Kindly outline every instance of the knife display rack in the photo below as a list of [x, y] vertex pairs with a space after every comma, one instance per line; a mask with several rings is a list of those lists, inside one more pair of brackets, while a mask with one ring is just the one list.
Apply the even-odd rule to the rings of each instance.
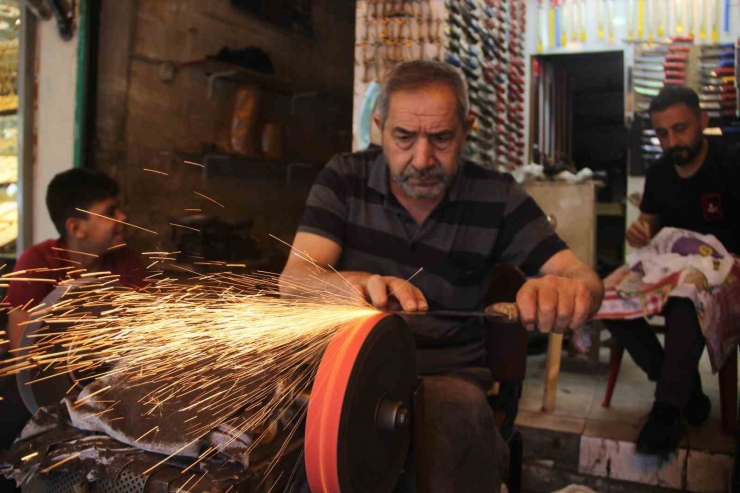
[[447, 22], [445, 29], [446, 61], [462, 70], [467, 79], [470, 93], [471, 109], [477, 116], [465, 150], [465, 157], [488, 167], [510, 169], [523, 164], [525, 144], [524, 126], [525, 122], [525, 48], [526, 6], [524, 0], [446, 0]]
[[628, 0], [626, 15], [626, 41], [651, 42], [678, 36], [691, 36], [703, 43], [719, 43], [721, 35], [730, 33], [731, 1], [709, 0]]
[[738, 60], [740, 43], [695, 45], [689, 42], [678, 42], [663, 45], [647, 44], [634, 44], [634, 65], [629, 67], [627, 104], [633, 106], [626, 109], [634, 113], [634, 123], [639, 129], [639, 147], [631, 149], [632, 169], [644, 170], [663, 154], [655, 132], [651, 127], [648, 111], [650, 103], [662, 88], [668, 85], [689, 86], [699, 94], [701, 109], [709, 115], [709, 128], [705, 133], [713, 138], [740, 139], [740, 109], [737, 102], [740, 97]]
[[412, 60], [442, 60], [460, 69], [467, 80], [472, 110], [477, 117], [464, 150], [464, 157], [486, 167], [510, 170], [524, 162], [525, 89], [525, 51], [526, 5], [524, 0], [407, 0], [385, 1], [359, 0], [357, 8], [355, 59], [355, 124], [360, 117], [358, 109], [362, 97], [372, 82], [382, 83], [396, 64]]

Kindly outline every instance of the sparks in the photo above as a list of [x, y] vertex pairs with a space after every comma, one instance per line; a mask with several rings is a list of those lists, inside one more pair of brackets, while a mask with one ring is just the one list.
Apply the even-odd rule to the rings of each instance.
[[41, 469], [41, 474], [45, 474], [62, 465], [79, 457], [82, 454], [79, 452], [77, 452], [62, 460], [42, 470]]
[[191, 227], [175, 223], [170, 222], [169, 225], [173, 226], [190, 230], [197, 232], [200, 232], [200, 230], [196, 228]]
[[86, 213], [103, 218], [104, 219], [110, 220], [121, 224], [139, 229], [156, 235], [159, 234], [154, 231], [126, 222], [122, 221], [103, 215], [91, 212], [80, 208], [76, 208], [76, 210], [82, 212]]
[[159, 174], [166, 176], [169, 176], [169, 174], [164, 172], [146, 168], [142, 168], [142, 170], [152, 173]]
[[194, 194], [206, 199], [223, 208], [225, 208], [225, 206], [224, 205], [209, 197], [201, 193], [194, 191]]
[[51, 247], [51, 249], [57, 251], [61, 251], [86, 256], [97, 258], [100, 257], [96, 254], [93, 254], [85, 252], [67, 249], [56, 247]]
[[[142, 416], [157, 421], [138, 441], [143, 441], [162, 430], [168, 416], [179, 414], [187, 425], [183, 442], [194, 443], [220, 425], [230, 426], [236, 436], [258, 430], [251, 448], [260, 443], [276, 416], [282, 416], [295, 402], [297, 396], [308, 392], [324, 351], [336, 331], [377, 313], [376, 309], [359, 297], [351, 286], [339, 290], [317, 289], [313, 281], [286, 279], [266, 271], [246, 276], [227, 272], [195, 276], [196, 285], [162, 277], [143, 290], [100, 284], [71, 287], [61, 303], [43, 309], [48, 310], [46, 330], [37, 334], [34, 350], [27, 356], [14, 357], [11, 365], [0, 366], [0, 375], [12, 375], [24, 370], [50, 368], [57, 375], [71, 371], [82, 372], [106, 379], [99, 388], [73, 400], [74, 407], [105, 403], [98, 399], [114, 389], [121, 393], [141, 388], [145, 395], [138, 402]], [[99, 410], [98, 416], [108, 415], [115, 409], [116, 403]], [[215, 450], [196, 459], [199, 463], [220, 450]], [[147, 252], [162, 259], [169, 252]], [[298, 426], [301, 416], [290, 419], [291, 426]], [[280, 295], [281, 287], [290, 289], [290, 294]], [[151, 468], [149, 472], [168, 460], [173, 454]], [[226, 262], [213, 262], [224, 267]]]

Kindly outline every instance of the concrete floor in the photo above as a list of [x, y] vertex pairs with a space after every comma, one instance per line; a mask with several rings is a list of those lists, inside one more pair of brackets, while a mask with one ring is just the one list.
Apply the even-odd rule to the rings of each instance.
[[[570, 475], [571, 482], [581, 479], [597, 491], [639, 491], [637, 485], [648, 487], [643, 491], [664, 491], [671, 490], [705, 492], [727, 491], [727, 482], [731, 473], [735, 443], [731, 437], [722, 435], [720, 428], [718, 376], [713, 374], [705, 351], [700, 367], [705, 391], [712, 401], [712, 412], [709, 420], [700, 429], [688, 429], [678, 454], [666, 462], [636, 454], [633, 446], [653, 403], [654, 386], [626, 353], [622, 365], [610, 408], [601, 407], [608, 376], [609, 348], [602, 348], [598, 365], [590, 364], [584, 356], [572, 357], [564, 355], [560, 374], [556, 408], [552, 413], [541, 412], [545, 355], [530, 357], [517, 424], [525, 433], [525, 456], [529, 464], [552, 469], [553, 476], [560, 469]], [[528, 485], [527, 491], [554, 491], [545, 487], [546, 483]], [[536, 442], [527, 448], [527, 437]], [[610, 485], [610, 480], [622, 485]], [[578, 457], [566, 458], [567, 453]], [[539, 474], [548, 474], [546, 469]]]

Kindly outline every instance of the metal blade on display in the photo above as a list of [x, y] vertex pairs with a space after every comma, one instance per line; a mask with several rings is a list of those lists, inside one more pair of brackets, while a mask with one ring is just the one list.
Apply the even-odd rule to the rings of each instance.
[[727, 50], [729, 51], [709, 52], [701, 52], [703, 53], [697, 57], [701, 60], [712, 59], [726, 59], [735, 60], [735, 54], [734, 50]]
[[700, 70], [699, 72], [705, 77], [711, 77], [715, 78], [726, 77], [731, 77], [735, 73], [735, 69], [731, 67], [725, 67], [723, 68], [719, 68], [711, 70]]
[[735, 60], [715, 60], [713, 61], [705, 62], [701, 62], [700, 67], [702, 71], [730, 68], [734, 68], [735, 64]]
[[648, 72], [634, 71], [634, 77], [639, 78], [645, 80], [645, 79], [654, 80], [659, 80], [661, 81], [665, 79], [665, 72]]
[[654, 89], [650, 89], [639, 87], [635, 87], [634, 90], [636, 93], [645, 96], [649, 96], [653, 97], [658, 95], [659, 94], [659, 90]]
[[700, 106], [702, 110], [722, 110], [726, 111], [733, 110], [737, 108], [737, 102], [701, 102]]
[[737, 93], [722, 93], [720, 94], [702, 94], [699, 96], [700, 100], [705, 102], [718, 101], [737, 101]]
[[706, 93], [722, 93], [735, 92], [736, 89], [734, 85], [728, 85], [707, 85], [701, 86], [701, 92]]
[[650, 88], [656, 88], [660, 89], [666, 86], [662, 80], [658, 81], [654, 80], [643, 80], [635, 78], [634, 83], [639, 86]]
[[661, 64], [640, 64], [638, 63], [635, 68], [638, 70], [656, 72], [663, 72], [665, 71], [665, 67]]

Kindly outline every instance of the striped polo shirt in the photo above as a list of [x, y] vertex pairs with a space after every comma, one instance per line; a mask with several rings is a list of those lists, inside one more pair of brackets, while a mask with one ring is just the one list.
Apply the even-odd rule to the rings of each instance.
[[[334, 241], [342, 247], [341, 258], [335, 268], [340, 271], [359, 271], [407, 279], [423, 268], [411, 281], [427, 298], [430, 310], [481, 310], [496, 263], [518, 266], [526, 275], [536, 275], [543, 264], [556, 253], [567, 247], [550, 226], [544, 213], [510, 175], [489, 170], [470, 162], [463, 162], [441, 202], [420, 226], [398, 201], [390, 189], [388, 165], [380, 147], [371, 150], [336, 155], [319, 174], [310, 192], [298, 231], [316, 234]], [[480, 318], [467, 319], [414, 316], [406, 318], [416, 338], [419, 372], [423, 374], [441, 373], [463, 367], [479, 365], [484, 361], [483, 324]]]

